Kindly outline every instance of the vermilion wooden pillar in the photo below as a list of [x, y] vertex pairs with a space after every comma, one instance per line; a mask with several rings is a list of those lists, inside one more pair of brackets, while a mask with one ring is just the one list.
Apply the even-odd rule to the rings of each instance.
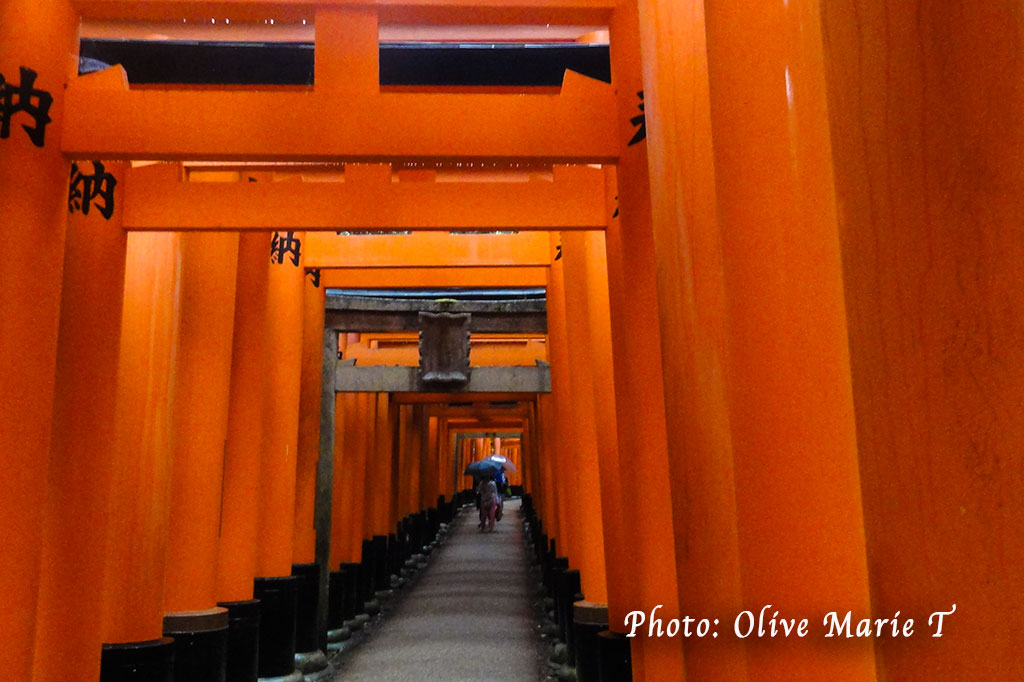
[[425, 441], [423, 450], [422, 471], [422, 485], [420, 493], [419, 508], [424, 509], [436, 506], [439, 494], [439, 473], [441, 466], [441, 450], [439, 446], [439, 418], [431, 416], [425, 408], [423, 417], [425, 421], [426, 430], [424, 435]]
[[[546, 454], [552, 457], [553, 500], [557, 510], [557, 550], [560, 555], [569, 557], [572, 566], [579, 562], [578, 545], [580, 534], [580, 513], [574, 502], [576, 447], [576, 426], [573, 408], [575, 386], [571, 372], [571, 359], [568, 346], [564, 269], [561, 258], [549, 268], [547, 297], [548, 336], [550, 347], [552, 393], [550, 425], [552, 429], [552, 437], [546, 440]], [[561, 237], [555, 233], [552, 238], [557, 241]]]
[[[87, 215], [77, 211], [68, 216], [53, 423], [41, 565], [36, 634], [33, 680], [63, 682], [78, 676], [93, 680], [99, 676], [104, 571], [106, 560], [108, 503], [115, 459], [109, 455], [115, 431], [116, 381], [120, 345], [126, 235], [121, 226], [122, 193], [120, 184], [114, 190], [113, 211], [109, 219], [95, 209]], [[122, 164], [106, 163], [103, 168], [120, 181], [124, 175]]]
[[247, 600], [253, 597], [253, 580], [256, 576], [256, 564], [264, 424], [266, 379], [274, 354], [265, 344], [268, 283], [267, 255], [270, 247], [270, 236], [265, 233], [240, 234], [234, 314], [231, 382], [225, 455], [222, 520], [218, 553], [217, 600], [226, 602]]
[[173, 378], [175, 399], [171, 427], [174, 433], [171, 467], [171, 487], [164, 606], [167, 612], [198, 611], [216, 607], [217, 550], [221, 527], [223, 472], [227, 434], [231, 373], [232, 337], [238, 255], [238, 235], [229, 233], [193, 233], [180, 236], [182, 251], [178, 341], [176, 347], [176, 370]]
[[[0, 5], [0, 71], [9, 87], [30, 86], [53, 98], [45, 119], [36, 120], [24, 112], [11, 112], [8, 134], [0, 139], [0, 234], [4, 243], [4, 263], [0, 271], [0, 411], [4, 416], [4, 426], [0, 431], [0, 462], [5, 473], [7, 493], [0, 498], [0, 526], [6, 530], [0, 553], [0, 593], [5, 594], [5, 606], [0, 613], [0, 674], [10, 679], [29, 679], [32, 665], [33, 633], [39, 580], [46, 484], [42, 484], [49, 455], [67, 206], [69, 165], [60, 152], [64, 83], [77, 69], [78, 17], [67, 0], [43, 4], [24, 0], [11, 0]], [[42, 105], [41, 98], [22, 103]]]
[[101, 631], [102, 641], [112, 643], [147, 641], [161, 637], [164, 608], [163, 594], [169, 513], [170, 465], [173, 441], [172, 410], [175, 400], [176, 347], [181, 299], [181, 237], [172, 233], [133, 233], [128, 235], [117, 391], [116, 435], [110, 451], [115, 460], [109, 507], [109, 530], [106, 558], [104, 622]]
[[[768, 602], [790, 617], [806, 617], [820, 624], [823, 612], [852, 610], [867, 617], [870, 605], [848, 345], [824, 77], [822, 42], [817, 0], [746, 4], [709, 0], [705, 4], [717, 205], [721, 230], [728, 330], [729, 363], [726, 372], [738, 515], [740, 569], [745, 607], [760, 608]], [[875, 680], [875, 661], [871, 642], [861, 640], [830, 647], [818, 637], [746, 647], [750, 680]]]
[[561, 519], [557, 499], [556, 467], [557, 457], [557, 435], [554, 428], [554, 397], [550, 394], [541, 394], [538, 398], [537, 408], [538, 440], [538, 455], [543, 480], [542, 489], [542, 518], [546, 535], [550, 538], [561, 537], [560, 526]]
[[398, 427], [397, 432], [396, 451], [397, 467], [395, 481], [396, 507], [396, 517], [400, 519], [411, 512], [410, 498], [413, 474], [418, 475], [419, 460], [417, 455], [414, 462], [412, 449], [414, 445], [413, 440], [412, 406], [404, 404], [397, 406]]
[[439, 495], [445, 495], [446, 499], [450, 501], [455, 492], [453, 473], [455, 465], [455, 456], [453, 439], [447, 418], [442, 418], [439, 424], [438, 444], [440, 455], [440, 462], [438, 474]]
[[331, 566], [335, 566], [340, 562], [357, 562], [361, 560], [361, 543], [364, 538], [363, 530], [367, 469], [366, 431], [372, 422], [366, 422], [366, 401], [363, 394], [351, 393], [338, 393], [337, 398], [337, 430], [335, 456], [332, 534], [333, 533]]
[[554, 468], [553, 457], [549, 450], [548, 443], [552, 436], [551, 417], [550, 418], [552, 398], [550, 393], [542, 393], [537, 396], [532, 413], [535, 435], [535, 443], [531, 453], [537, 460], [538, 482], [540, 489], [540, 503], [538, 507], [539, 514], [544, 523], [545, 534], [552, 538], [557, 536], [558, 520], [558, 511], [555, 499], [553, 475]]
[[316, 532], [314, 526], [314, 508], [319, 441], [321, 394], [321, 371], [323, 355], [323, 346], [325, 290], [318, 282], [319, 273], [307, 273], [303, 293], [303, 329], [301, 379], [299, 403], [298, 455], [297, 462], [294, 543], [294, 563], [313, 563], [315, 559]]
[[[610, 368], [610, 353], [596, 347], [602, 341], [609, 342], [606, 274], [591, 272], [585, 233], [575, 232], [562, 234], [562, 258], [565, 286], [566, 343], [568, 347], [572, 390], [571, 400], [574, 438], [571, 447], [574, 466], [567, 481], [567, 492], [572, 492], [568, 512], [578, 518], [575, 562], [580, 571], [583, 594], [588, 601], [607, 602], [609, 589], [605, 553], [608, 539], [608, 551], [615, 554], [625, 546], [619, 524], [621, 520], [621, 498], [618, 494], [618, 455], [614, 413], [614, 389]], [[620, 588], [625, 576], [613, 569], [611, 588]], [[602, 252], [597, 266], [603, 269], [605, 265]], [[598, 405], [597, 394], [602, 396], [603, 405]], [[609, 487], [605, 488], [604, 478], [609, 478]], [[595, 322], [599, 325], [603, 322], [604, 329], [594, 327]], [[603, 305], [605, 311], [592, 310]]]
[[[1024, 611], [1024, 484], [1019, 463], [1024, 421], [1019, 407], [1024, 396], [1024, 343], [1021, 221], [1024, 135], [1024, 89], [1019, 37], [1024, 29], [1024, 17], [1017, 3], [967, 3], [953, 7], [925, 3], [840, 0], [821, 4], [840, 229], [873, 609], [876, 617], [890, 617], [897, 609], [919, 624], [913, 638], [878, 641], [879, 679], [914, 681], [943, 678], [971, 682], [1017, 676], [1021, 647], [1013, 632]], [[945, 618], [941, 639], [926, 624], [930, 613], [950, 610], [954, 602], [957, 612]]]
[[406, 514], [417, 513], [423, 508], [420, 503], [422, 483], [424, 468], [424, 425], [422, 405], [410, 405], [409, 421], [407, 472], [409, 485], [406, 495]]
[[[261, 476], [260, 531], [259, 536], [258, 571], [260, 578], [291, 575], [294, 533], [295, 497], [303, 323], [303, 293], [305, 277], [300, 256], [297, 263], [288, 255], [284, 255], [283, 262], [270, 262], [269, 269], [266, 344], [272, 351], [267, 373], [263, 457]], [[295, 233], [295, 238], [302, 239], [302, 233]]]
[[362, 412], [366, 424], [359, 430], [362, 434], [366, 465], [365, 475], [362, 483], [364, 504], [363, 509], [362, 535], [363, 539], [370, 539], [377, 532], [375, 528], [375, 499], [378, 494], [377, 489], [377, 453], [376, 449], [377, 431], [377, 410], [378, 402], [376, 393], [360, 394], [362, 402]]
[[388, 393], [375, 393], [374, 397], [375, 409], [375, 430], [371, 463], [373, 470], [372, 487], [366, 491], [372, 502], [372, 535], [386, 535], [391, 532], [393, 524], [393, 507], [395, 499], [394, 479], [392, 469], [394, 422], [395, 416], [390, 408]]
[[[351, 404], [355, 395], [350, 393], [336, 393], [334, 402], [335, 416], [334, 443], [332, 479], [331, 536], [329, 566], [335, 569], [341, 561], [349, 561], [351, 525], [351, 516], [346, 508], [350, 501], [350, 496], [346, 486], [351, 480], [352, 472], [344, 470], [352, 464], [350, 457], [346, 457], [346, 420], [353, 418]], [[349, 442], [347, 448], [351, 449], [353, 443]], [[345, 335], [341, 334], [342, 344]]]
[[[661, 378], [649, 378], [659, 369], [650, 367], [651, 354], [640, 348], [628, 350], [630, 341], [658, 344], [658, 336], [625, 336], [626, 352], [616, 351], [616, 362], [628, 362], [663, 389], [666, 420], [654, 410], [639, 414], [635, 418], [658, 420], [650, 426], [632, 430], [634, 437], [646, 438], [657, 430], [666, 432], [671, 489], [675, 532], [676, 566], [653, 561], [666, 580], [677, 571], [681, 612], [705, 615], [727, 624], [743, 609], [737, 528], [737, 514], [726, 382], [729, 353], [720, 236], [717, 217], [703, 3], [642, 0], [639, 4], [645, 90], [646, 142], [630, 149], [643, 149], [650, 171], [651, 233], [634, 231], [628, 204], [622, 202], [621, 246], [612, 246], [616, 225], [608, 230], [609, 253], [620, 253], [631, 274], [629, 293], [645, 302], [627, 307], [621, 321], [629, 328], [659, 329]], [[724, 635], [717, 638], [691, 639], [683, 643], [686, 675], [699, 680], [747, 680], [744, 641]], [[646, 608], [664, 589], [644, 580]], [[659, 438], [636, 451], [651, 457], [652, 447], [665, 452]], [[620, 182], [620, 202], [629, 201], [631, 183]], [[635, 273], [654, 274], [657, 290], [642, 287], [651, 281]], [[660, 496], [655, 494], [641, 504], [659, 504]], [[653, 645], [645, 640], [642, 645], [645, 654]], [[659, 544], [653, 539], [642, 544], [648, 548]]]

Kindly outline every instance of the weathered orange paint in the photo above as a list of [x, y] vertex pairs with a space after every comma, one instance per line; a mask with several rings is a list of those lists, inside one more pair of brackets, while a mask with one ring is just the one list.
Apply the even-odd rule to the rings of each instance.
[[234, 313], [230, 399], [222, 497], [222, 520], [218, 552], [217, 601], [239, 601], [251, 599], [253, 595], [259, 527], [259, 508], [260, 500], [266, 378], [274, 354], [264, 343], [267, 321], [268, 269], [266, 265], [271, 236], [265, 234], [244, 234], [239, 236], [239, 248]]
[[298, 451], [296, 487], [294, 542], [294, 563], [313, 563], [315, 559], [316, 532], [314, 525], [314, 507], [316, 488], [317, 464], [319, 457], [321, 391], [324, 338], [324, 311], [325, 291], [322, 286], [314, 286], [312, 276], [307, 275], [304, 282], [303, 295], [303, 317], [302, 350], [299, 404]]
[[969, 3], [953, 8], [905, 2], [851, 2], [821, 3], [840, 237], [842, 247], [873, 616], [890, 617], [898, 609], [923, 629], [931, 612], [957, 610], [944, 622], [943, 637], [885, 638], [876, 644], [880, 679], [913, 682], [940, 678], [975, 682], [1019, 676], [1020, 641], [1015, 632], [1024, 610], [1024, 515], [1020, 449], [1024, 426], [1019, 409], [1024, 381], [1020, 312], [1022, 303], [1020, 219], [1021, 212], [1022, 70], [1018, 41], [1024, 17], [1015, 3]]
[[[867, 616], [870, 604], [846, 320], [824, 80], [823, 50], [817, 0], [792, 0], [787, 4], [738, 5], [711, 0], [705, 3], [715, 171], [728, 319], [727, 394], [735, 471], [740, 567], [744, 605], [755, 609], [769, 602], [791, 617], [806, 617], [820, 623], [823, 612], [852, 610]], [[825, 647], [818, 639], [801, 639], [769, 646], [747, 646], [747, 669], [750, 680], [875, 680], [875, 660], [870, 640]]]
[[[303, 316], [303, 289], [306, 278], [301, 259], [298, 267], [287, 257], [283, 263], [270, 263], [269, 274], [266, 343], [273, 352], [269, 362], [266, 391], [263, 458], [261, 472], [259, 551], [257, 569], [261, 577], [290, 576], [293, 556], [299, 411], [301, 383]], [[304, 239], [303, 233], [296, 233], [295, 238]]]
[[176, 348], [176, 368], [173, 379], [175, 400], [172, 415], [171, 487], [164, 592], [164, 609], [168, 612], [204, 610], [215, 607], [216, 560], [221, 521], [223, 470], [227, 429], [238, 249], [238, 235], [225, 233], [204, 235], [188, 234], [180, 236], [182, 255], [180, 277], [179, 327]]
[[120, 351], [117, 379], [116, 433], [111, 452], [115, 459], [109, 504], [109, 531], [106, 556], [105, 611], [101, 635], [103, 642], [126, 642], [151, 640], [162, 636], [164, 570], [168, 535], [171, 455], [173, 443], [172, 414], [175, 397], [176, 352], [181, 296], [181, 238], [176, 234], [129, 234], [127, 243]]
[[28, 0], [11, 0], [0, 4], [0, 72], [11, 87], [21, 82], [20, 66], [36, 71], [35, 87], [53, 95], [43, 148], [34, 145], [21, 126], [34, 127], [34, 121], [24, 113], [12, 113], [9, 138], [0, 140], [0, 202], [4, 217], [0, 230], [5, 246], [5, 262], [0, 273], [0, 407], [5, 423], [0, 432], [0, 465], [5, 473], [5, 494], [0, 497], [0, 526], [6, 530], [0, 553], [0, 593], [4, 594], [5, 606], [0, 612], [0, 674], [10, 679], [30, 679], [46, 487], [45, 481], [53, 406], [68, 187], [68, 163], [60, 153], [59, 144], [64, 118], [64, 82], [77, 69], [77, 17], [66, 0], [60, 0], [44, 5]]
[[[53, 421], [44, 522], [35, 645], [33, 680], [63, 682], [78, 676], [94, 680], [99, 674], [103, 596], [102, 588], [107, 544], [108, 501], [115, 460], [109, 454], [115, 431], [116, 383], [109, 379], [117, 375], [120, 342], [126, 236], [120, 225], [121, 192], [115, 187], [113, 216], [108, 220], [98, 212], [72, 214], [68, 218], [65, 251]], [[123, 166], [111, 163], [104, 168], [120, 180]]]

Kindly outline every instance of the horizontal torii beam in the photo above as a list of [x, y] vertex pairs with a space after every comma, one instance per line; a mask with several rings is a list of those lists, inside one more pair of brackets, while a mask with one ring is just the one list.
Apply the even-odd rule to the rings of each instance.
[[358, 235], [337, 235], [332, 233], [314, 232], [303, 237], [303, 263], [306, 268], [356, 267], [365, 268], [434, 267], [548, 267], [554, 258], [548, 234], [543, 232], [527, 232], [515, 234], [450, 234], [439, 232], [414, 232], [410, 234]]
[[179, 164], [157, 164], [128, 170], [125, 174], [123, 224], [125, 230], [154, 231], [234, 231], [257, 230], [324, 231], [372, 230], [379, 231], [432, 230], [555, 230], [604, 229], [607, 223], [604, 170], [585, 166], [553, 166], [553, 180], [533, 179], [527, 182], [440, 182], [430, 179], [432, 172], [420, 173], [415, 181], [393, 181], [390, 164], [347, 164], [343, 182], [188, 182]]
[[62, 143], [64, 154], [73, 159], [232, 160], [281, 161], [382, 162], [392, 160], [526, 160], [549, 163], [615, 163], [619, 152], [615, 96], [610, 85], [567, 71], [560, 94], [384, 93], [367, 89], [337, 90], [328, 87], [297, 91], [245, 90], [181, 90], [125, 89], [114, 69], [72, 79], [67, 86]]
[[210, 2], [199, 0], [156, 0], [145, 2], [134, 0], [73, 0], [73, 4], [83, 17], [97, 19], [166, 20], [228, 18], [234, 21], [259, 21], [274, 18], [277, 22], [311, 20], [316, 8], [347, 7], [377, 7], [382, 23], [411, 24], [600, 24], [607, 22], [616, 2], [612, 0], [218, 0]]
[[[335, 392], [398, 392], [421, 393], [425, 391], [437, 391], [436, 387], [426, 385], [419, 379], [419, 367], [387, 366], [358, 367], [338, 364], [335, 373]], [[468, 384], [454, 388], [448, 393], [519, 393], [530, 394], [550, 392], [550, 371], [548, 366], [502, 366], [498, 367], [472, 367]]]

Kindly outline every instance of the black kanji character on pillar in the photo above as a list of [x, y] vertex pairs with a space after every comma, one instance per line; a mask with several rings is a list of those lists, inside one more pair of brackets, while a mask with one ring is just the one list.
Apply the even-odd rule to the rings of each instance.
[[612, 217], [615, 218], [619, 217], [619, 208], [618, 201], [619, 197], [617, 195], [615, 196], [616, 206]]
[[273, 235], [271, 246], [271, 263], [283, 264], [286, 257], [290, 255], [291, 260], [294, 266], [298, 267], [300, 259], [301, 240], [294, 237], [294, 232], [288, 232], [283, 235], [276, 231]]
[[311, 278], [311, 282], [313, 286], [319, 288], [321, 279], [321, 268], [312, 268], [307, 271], [307, 275]]
[[93, 161], [93, 175], [83, 175], [77, 163], [71, 163], [71, 175], [68, 199], [68, 207], [69, 213], [79, 209], [84, 215], [88, 215], [94, 199], [102, 199], [102, 203], [97, 202], [96, 207], [105, 219], [109, 220], [113, 216], [114, 206], [114, 189], [118, 181], [112, 175], [106, 172], [102, 163], [98, 161]]
[[556, 255], [554, 259], [556, 261], [560, 260], [562, 257], [562, 245], [560, 242], [556, 247]]
[[20, 83], [17, 87], [6, 81], [0, 73], [0, 140], [10, 137], [10, 123], [16, 113], [23, 112], [34, 119], [35, 125], [31, 127], [23, 124], [23, 128], [34, 145], [38, 147], [44, 147], [46, 125], [51, 122], [49, 111], [53, 101], [52, 95], [45, 91], [33, 88], [38, 73], [25, 67], [20, 67]]
[[627, 146], [631, 146], [640, 142], [646, 138], [646, 125], [644, 109], [644, 91], [639, 91], [637, 94], [640, 99], [638, 107], [641, 112], [639, 115], [630, 119], [630, 123], [634, 126], [639, 126], [631, 140], [628, 142]]

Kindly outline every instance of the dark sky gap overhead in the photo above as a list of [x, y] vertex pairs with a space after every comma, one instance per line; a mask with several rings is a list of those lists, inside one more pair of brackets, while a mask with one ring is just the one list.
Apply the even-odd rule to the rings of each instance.
[[[544, 44], [382, 43], [380, 47], [380, 84], [386, 86], [408, 85], [423, 86], [559, 86], [565, 68], [610, 83], [609, 46], [571, 43]], [[131, 84], [311, 85], [314, 78], [314, 51], [312, 43], [242, 43], [82, 39], [81, 43], [82, 73], [95, 69], [96, 63], [124, 65]]]

